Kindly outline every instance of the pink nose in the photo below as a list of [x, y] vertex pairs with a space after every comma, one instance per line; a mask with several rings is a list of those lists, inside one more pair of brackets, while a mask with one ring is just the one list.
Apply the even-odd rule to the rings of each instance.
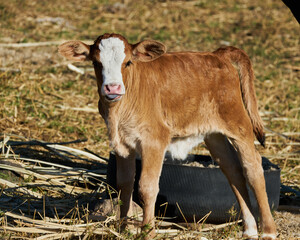
[[117, 84], [108, 84], [110, 85], [105, 85], [104, 88], [105, 94], [110, 95], [120, 95], [122, 94], [122, 90], [121, 85]]

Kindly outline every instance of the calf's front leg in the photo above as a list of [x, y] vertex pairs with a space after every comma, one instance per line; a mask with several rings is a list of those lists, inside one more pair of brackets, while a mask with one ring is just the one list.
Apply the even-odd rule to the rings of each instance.
[[139, 189], [140, 199], [143, 205], [143, 227], [145, 232], [149, 232], [146, 238], [151, 239], [155, 234], [155, 204], [158, 192], [159, 192], [159, 180], [161, 172], [163, 160], [165, 152], [165, 149], [160, 146], [155, 147], [153, 146], [143, 146], [142, 151], [142, 164], [141, 177], [139, 183]]
[[121, 157], [117, 153], [116, 157], [117, 163], [117, 187], [119, 192], [120, 190], [120, 199], [122, 203], [121, 202], [120, 211], [120, 217], [121, 219], [131, 215], [132, 213], [132, 195], [134, 182], [135, 174], [135, 152], [133, 152], [126, 158]]

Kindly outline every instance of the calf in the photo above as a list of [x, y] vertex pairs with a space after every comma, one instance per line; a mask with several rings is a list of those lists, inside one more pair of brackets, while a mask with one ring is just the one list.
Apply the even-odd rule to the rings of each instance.
[[[250, 210], [250, 203], [246, 185], [247, 181], [255, 193], [260, 212], [263, 239], [276, 239], [275, 225], [269, 207], [265, 187], [265, 183], [260, 156], [253, 144], [255, 135], [262, 145], [264, 141], [263, 123], [258, 113], [253, 81], [254, 75], [250, 61], [245, 52], [233, 47], [220, 48], [214, 52], [166, 52], [166, 47], [161, 43], [151, 40], [142, 41], [136, 44], [130, 44], [123, 36], [116, 34], [105, 34], [98, 37], [93, 45], [87, 45], [79, 41], [70, 41], [63, 44], [59, 47], [60, 54], [73, 61], [80, 61], [89, 60], [93, 62], [98, 86], [99, 98], [99, 111], [106, 123], [111, 144], [117, 155], [117, 184], [123, 204], [121, 208], [121, 217], [126, 217], [130, 211], [135, 172], [135, 157], [137, 152], [142, 158], [142, 168], [139, 186], [140, 197], [143, 204], [143, 225], [149, 225], [153, 228], [148, 238], [154, 237], [154, 207], [159, 188], [159, 181], [165, 152], [170, 151], [173, 157], [182, 159], [186, 157], [189, 151], [201, 141], [204, 140], [212, 156], [227, 177], [241, 207], [244, 226], [243, 237], [254, 239], [258, 238], [257, 227], [255, 220]], [[240, 76], [234, 67], [231, 63], [236, 63], [240, 71]]]

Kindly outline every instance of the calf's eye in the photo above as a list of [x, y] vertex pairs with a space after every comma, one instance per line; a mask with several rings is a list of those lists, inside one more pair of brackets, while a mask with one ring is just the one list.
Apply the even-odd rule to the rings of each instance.
[[130, 62], [129, 60], [125, 65], [126, 68], [132, 64], [131, 60]]

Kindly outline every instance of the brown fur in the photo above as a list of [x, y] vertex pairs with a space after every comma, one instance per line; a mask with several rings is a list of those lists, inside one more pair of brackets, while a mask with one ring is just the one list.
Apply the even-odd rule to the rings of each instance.
[[254, 133], [255, 133], [256, 137], [260, 143], [264, 146], [265, 138], [263, 127], [263, 123], [258, 113], [254, 87], [254, 79], [255, 79], [253, 71], [252, 65], [249, 58], [246, 53], [242, 50], [238, 49], [234, 47], [227, 47], [225, 48], [220, 48], [213, 52], [216, 54], [224, 58], [228, 58], [232, 62], [238, 65], [239, 71], [240, 71], [241, 89], [245, 106], [247, 110], [252, 123]]
[[[121, 209], [121, 217], [126, 217], [130, 209], [135, 167], [134, 160], [136, 152], [142, 156], [142, 170], [139, 185], [141, 199], [143, 203], [144, 217], [143, 224], [150, 224], [154, 228], [154, 205], [158, 191], [158, 184], [164, 155], [169, 145], [178, 140], [184, 140], [202, 135], [213, 157], [220, 165], [222, 170], [227, 177], [240, 204], [244, 218], [245, 231], [244, 235], [257, 231], [254, 219], [250, 211], [251, 207], [246, 188], [246, 180], [255, 193], [261, 213], [262, 231], [269, 234], [275, 234], [275, 225], [271, 215], [266, 195], [263, 172], [261, 165], [261, 158], [254, 147], [254, 133], [263, 145], [264, 140], [263, 125], [258, 113], [253, 82], [254, 78], [252, 67], [248, 56], [241, 50], [232, 47], [222, 48], [212, 53], [188, 52], [165, 53], [166, 49], [164, 45], [155, 41], [149, 40], [133, 45], [129, 44], [124, 37], [114, 34], [106, 34], [99, 37], [91, 47], [87, 58], [93, 61], [99, 89], [99, 112], [106, 122], [111, 145], [117, 154], [117, 183], [121, 192], [121, 199], [124, 203]], [[99, 61], [99, 46], [101, 38], [116, 37], [124, 42], [126, 55], [122, 69], [122, 74], [126, 92], [119, 102], [108, 102], [105, 97], [101, 95], [102, 77], [102, 67]], [[66, 43], [60, 47], [60, 52], [69, 59], [78, 58], [78, 52], [69, 50], [75, 43], [70, 44]], [[241, 79], [232, 63], [237, 63], [241, 74]], [[131, 66], [125, 67], [128, 61], [132, 62]], [[154, 229], [149, 236], [153, 236]]]

